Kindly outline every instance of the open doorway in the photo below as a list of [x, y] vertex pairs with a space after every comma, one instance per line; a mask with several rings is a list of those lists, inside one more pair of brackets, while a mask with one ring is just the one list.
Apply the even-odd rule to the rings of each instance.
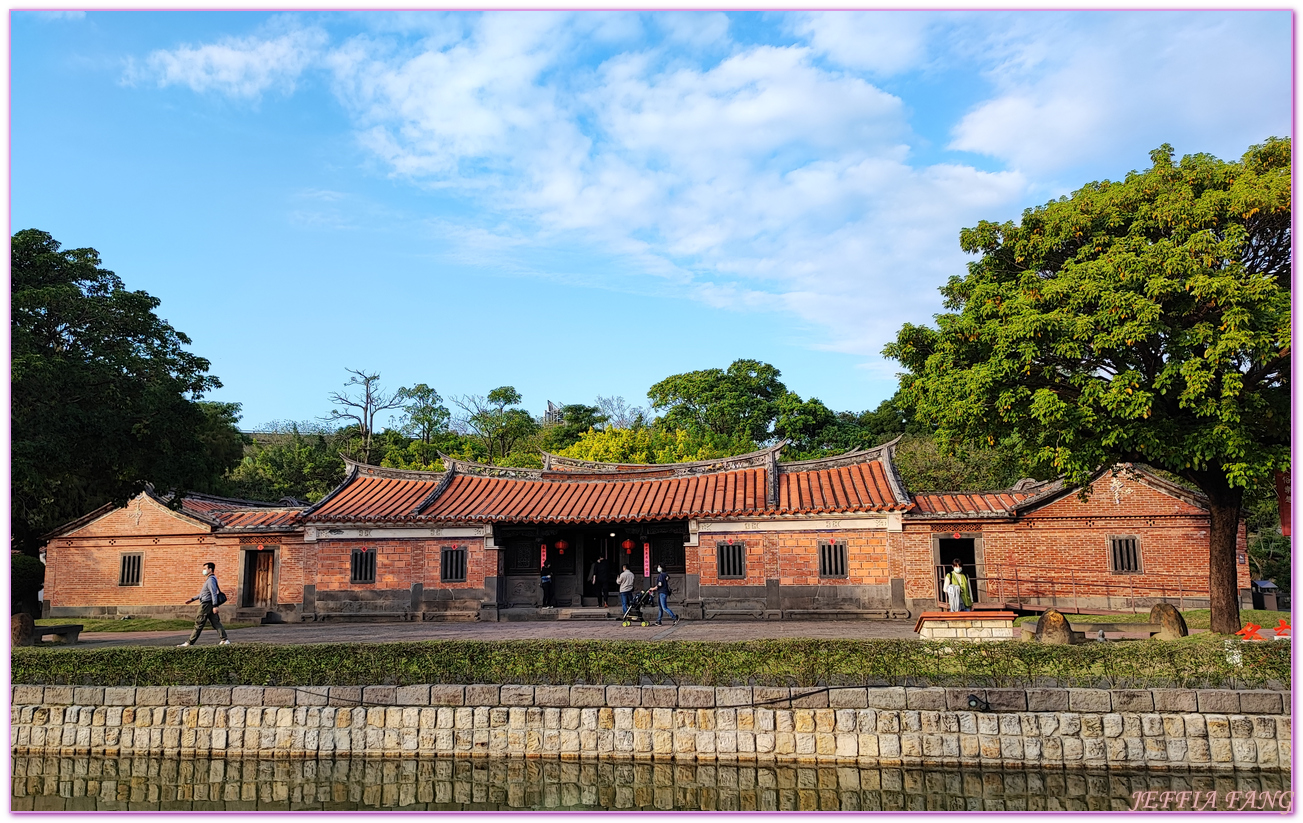
[[274, 607], [273, 596], [274, 551], [260, 550], [258, 551], [246, 551], [244, 569], [241, 606], [247, 608], [270, 608]]
[[958, 534], [943, 536], [934, 534], [933, 543], [937, 598], [940, 603], [946, 603], [944, 591], [944, 576], [955, 560], [959, 560], [964, 574], [969, 580], [974, 604], [981, 602], [985, 599], [986, 589], [986, 582], [982, 573], [981, 555], [979, 543], [981, 536]]

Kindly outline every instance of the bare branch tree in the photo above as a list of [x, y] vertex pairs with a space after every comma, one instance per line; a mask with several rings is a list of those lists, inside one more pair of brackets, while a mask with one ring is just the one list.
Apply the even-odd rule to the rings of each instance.
[[[381, 412], [400, 407], [406, 401], [406, 395], [402, 390], [386, 395], [379, 386], [380, 374], [354, 369], [345, 369], [351, 376], [345, 385], [345, 392], [332, 392], [329, 396], [330, 401], [341, 408], [332, 410], [329, 416], [320, 419], [329, 422], [351, 421], [356, 424], [363, 439], [362, 462], [369, 463], [375, 418]], [[349, 386], [362, 387], [357, 394], [346, 393]]]
[[598, 395], [596, 405], [607, 418], [607, 426], [618, 429], [630, 429], [639, 418], [645, 419], [646, 411], [640, 407], [628, 405], [622, 396], [605, 397]]
[[488, 462], [492, 463], [499, 457], [505, 457], [511, 450], [516, 441], [537, 431], [539, 424], [524, 409], [515, 407], [522, 399], [520, 394], [510, 385], [491, 390], [487, 396], [471, 395], [450, 398], [450, 402], [461, 412], [452, 418], [453, 429], [459, 433], [479, 440], [487, 452]]

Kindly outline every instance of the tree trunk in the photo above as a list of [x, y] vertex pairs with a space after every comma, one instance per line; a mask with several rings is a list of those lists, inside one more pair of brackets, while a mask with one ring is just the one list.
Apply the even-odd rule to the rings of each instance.
[[1241, 629], [1237, 572], [1237, 538], [1243, 493], [1243, 489], [1230, 487], [1221, 471], [1213, 469], [1199, 476], [1201, 490], [1208, 496], [1210, 520], [1209, 525], [1209, 550], [1210, 630], [1215, 633], [1233, 634]]

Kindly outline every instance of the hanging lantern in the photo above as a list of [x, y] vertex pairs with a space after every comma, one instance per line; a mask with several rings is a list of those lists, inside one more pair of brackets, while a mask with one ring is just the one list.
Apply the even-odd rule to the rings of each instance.
[[630, 553], [634, 543], [631, 539], [627, 538], [620, 544], [626, 551], [626, 553]]
[[564, 555], [565, 551], [569, 546], [568, 542], [563, 539], [560, 539], [555, 542], [554, 547], [556, 548], [558, 555]]

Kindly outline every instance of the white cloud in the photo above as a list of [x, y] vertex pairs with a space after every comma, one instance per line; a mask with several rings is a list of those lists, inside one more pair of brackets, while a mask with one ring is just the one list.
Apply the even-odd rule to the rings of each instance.
[[176, 49], [155, 51], [146, 58], [144, 67], [129, 66], [127, 80], [153, 80], [161, 87], [182, 84], [197, 92], [213, 91], [241, 98], [255, 98], [274, 86], [292, 92], [295, 81], [326, 44], [328, 37], [319, 29], [298, 29], [273, 37], [229, 38], [215, 44], [180, 47]]
[[1024, 16], [1015, 27], [979, 38], [995, 58], [988, 75], [998, 92], [968, 112], [954, 128], [951, 148], [991, 155], [1029, 173], [1042, 175], [1107, 158], [1131, 155], [1141, 146], [1136, 167], [1144, 165], [1145, 151], [1163, 142], [1178, 144], [1178, 151], [1211, 151], [1235, 158], [1250, 143], [1290, 127], [1284, 115], [1292, 95], [1289, 72], [1281, 71], [1281, 55], [1290, 51], [1290, 14], [1286, 11], [1250, 13], [1096, 13], [1054, 17]]
[[927, 30], [933, 15], [909, 11], [825, 11], [795, 15], [791, 23], [792, 31], [808, 39], [814, 49], [832, 61], [845, 67], [885, 75], [890, 75], [918, 67], [927, 57]]
[[36, 19], [49, 22], [60, 21], [79, 21], [85, 19], [85, 11], [79, 10], [31, 10], [24, 13], [33, 15]]

